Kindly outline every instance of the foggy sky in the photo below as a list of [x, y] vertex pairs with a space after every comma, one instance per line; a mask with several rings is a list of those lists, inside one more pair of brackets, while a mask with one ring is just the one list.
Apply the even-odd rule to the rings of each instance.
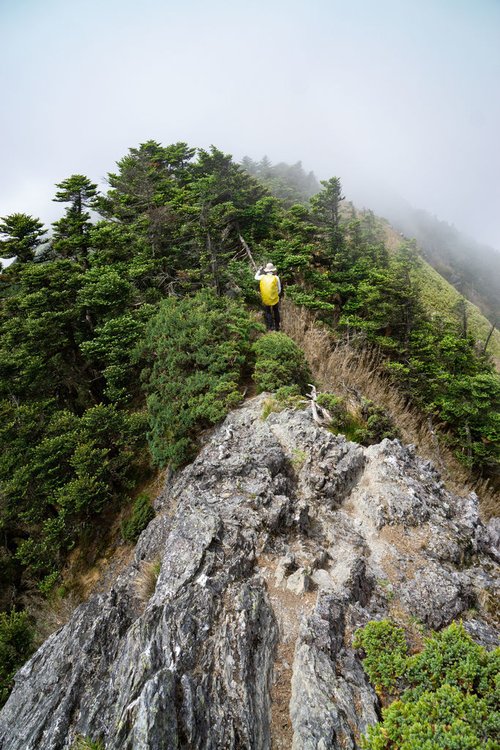
[[0, 0], [0, 70], [1, 104], [0, 216], [19, 211], [39, 217], [47, 224], [61, 216], [65, 207], [51, 202], [56, 184], [74, 173], [82, 173], [105, 188], [104, 178], [129, 149], [152, 138], [166, 145], [180, 140], [201, 148], [213, 144], [240, 160], [246, 154], [258, 160], [265, 154], [273, 161], [301, 162], [321, 179], [340, 176], [346, 196], [360, 206], [377, 208], [383, 195], [392, 193], [500, 249], [500, 0], [301, 0], [204, 0]]

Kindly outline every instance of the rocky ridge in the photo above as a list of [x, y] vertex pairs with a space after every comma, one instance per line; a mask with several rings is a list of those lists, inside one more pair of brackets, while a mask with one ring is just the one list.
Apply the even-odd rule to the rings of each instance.
[[[370, 620], [392, 615], [400, 621], [439, 629], [460, 616], [474, 637], [488, 647], [496, 643], [492, 604], [498, 594], [498, 557], [493, 545], [499, 534], [480, 523], [476, 495], [460, 498], [448, 492], [431, 464], [418, 458], [412, 448], [391, 440], [365, 449], [315, 425], [309, 410], [274, 413], [262, 420], [264, 395], [249, 401], [213, 432], [196, 460], [176, 477], [157, 500], [157, 515], [140, 537], [133, 562], [108, 593], [93, 596], [76, 610], [69, 623], [49, 638], [17, 675], [14, 691], [0, 714], [0, 749], [5, 750], [67, 750], [78, 735], [102, 739], [106, 750], [281, 748], [316, 750], [359, 747], [359, 737], [379, 715], [378, 700], [351, 645], [353, 630]], [[137, 585], [146, 565], [156, 559], [161, 567], [150, 597]]]

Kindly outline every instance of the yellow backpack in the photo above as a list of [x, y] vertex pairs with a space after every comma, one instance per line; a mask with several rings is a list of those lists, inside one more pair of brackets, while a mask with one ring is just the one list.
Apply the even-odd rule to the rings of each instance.
[[278, 286], [278, 277], [272, 274], [266, 274], [260, 278], [260, 291], [263, 304], [267, 306], [272, 306], [278, 303], [279, 299]]

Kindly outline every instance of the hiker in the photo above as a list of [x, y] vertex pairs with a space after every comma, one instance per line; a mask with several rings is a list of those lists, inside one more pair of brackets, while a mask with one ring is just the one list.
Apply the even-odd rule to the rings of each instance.
[[277, 269], [272, 263], [268, 263], [265, 268], [261, 266], [257, 271], [254, 278], [260, 282], [260, 291], [263, 307], [264, 305], [264, 313], [267, 329], [272, 330], [279, 331], [280, 325], [279, 301], [282, 289], [280, 280], [277, 275]]

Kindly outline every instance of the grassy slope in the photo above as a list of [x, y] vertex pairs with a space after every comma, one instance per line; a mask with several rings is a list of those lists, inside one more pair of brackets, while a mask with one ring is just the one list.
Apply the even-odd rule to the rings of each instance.
[[[422, 258], [421, 275], [421, 288], [424, 305], [430, 314], [440, 315], [449, 320], [457, 320], [454, 308], [462, 297], [458, 291], [424, 260]], [[476, 340], [485, 342], [491, 327], [490, 323], [482, 314], [476, 305], [467, 301], [468, 316], [470, 331]], [[386, 245], [390, 251], [395, 251], [401, 245], [401, 235], [385, 220], [381, 219], [381, 225], [384, 231]], [[488, 351], [495, 361], [496, 368], [500, 370], [500, 331], [495, 330], [488, 345]]]

